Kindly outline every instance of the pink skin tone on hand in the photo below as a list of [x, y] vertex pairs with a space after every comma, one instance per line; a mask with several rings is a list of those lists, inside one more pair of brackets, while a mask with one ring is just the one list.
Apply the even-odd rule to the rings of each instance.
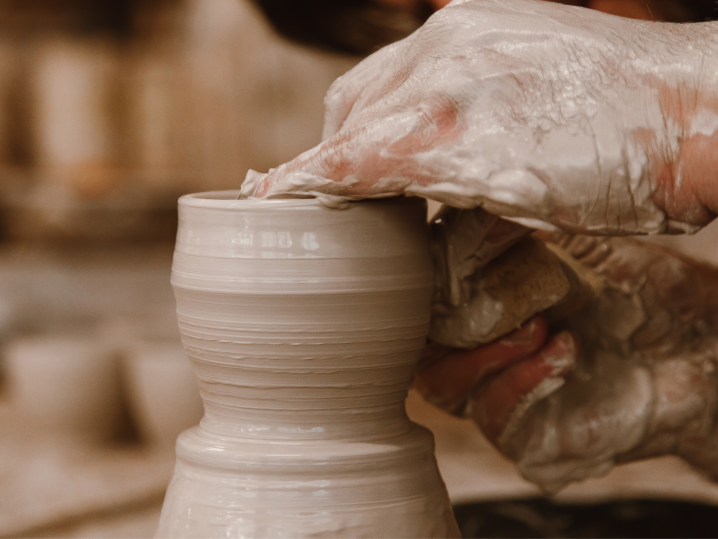
[[326, 97], [325, 142], [272, 171], [264, 179], [247, 184], [247, 195], [260, 197], [299, 194], [358, 199], [406, 194], [423, 196], [460, 208], [482, 207], [488, 211], [534, 228], [558, 227], [576, 233], [633, 234], [695, 229], [708, 223], [718, 210], [714, 164], [718, 139], [718, 102], [713, 98], [718, 54], [714, 23], [677, 26], [641, 21], [627, 23], [627, 19], [544, 1], [510, 0], [467, 0], [444, 7], [411, 37], [378, 51], [335, 82]]
[[[578, 338], [569, 331], [549, 338], [547, 322], [542, 315], [538, 315], [510, 334], [490, 344], [471, 350], [460, 350], [419, 371], [415, 378], [414, 386], [427, 400], [444, 409], [466, 414], [467, 398], [471, 399], [472, 413], [485, 435], [495, 444], [504, 430], [518, 404], [549, 376], [565, 377], [571, 372], [579, 346]], [[568, 359], [557, 373], [553, 361], [558, 356]]]
[[459, 350], [419, 371], [416, 376], [415, 387], [433, 403], [447, 410], [456, 410], [463, 405], [466, 395], [491, 377], [535, 353], [544, 345], [548, 331], [547, 323], [541, 315], [526, 323], [520, 328], [500, 340], [472, 350]]

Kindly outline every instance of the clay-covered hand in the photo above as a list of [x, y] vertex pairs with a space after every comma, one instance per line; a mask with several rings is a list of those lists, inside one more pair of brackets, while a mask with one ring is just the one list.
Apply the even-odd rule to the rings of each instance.
[[265, 176], [251, 172], [244, 186], [244, 196], [315, 195], [334, 200], [371, 198], [408, 194], [424, 196], [461, 208], [483, 207], [490, 212], [533, 227], [597, 233], [639, 233], [691, 228], [709, 222], [718, 208], [718, 150], [718, 23], [680, 25], [630, 20], [580, 8], [530, 0], [455, 0], [412, 35], [375, 53], [334, 83], [326, 98], [325, 142]]
[[448, 410], [474, 419], [493, 443], [519, 466], [523, 476], [552, 492], [571, 482], [608, 473], [616, 463], [669, 454], [677, 454], [718, 479], [718, 269], [693, 262], [665, 248], [624, 238], [603, 239], [566, 235], [559, 242], [576, 258], [605, 278], [605, 290], [593, 303], [552, 330], [540, 315], [506, 338], [473, 350], [456, 352], [417, 374], [416, 386], [431, 401]]

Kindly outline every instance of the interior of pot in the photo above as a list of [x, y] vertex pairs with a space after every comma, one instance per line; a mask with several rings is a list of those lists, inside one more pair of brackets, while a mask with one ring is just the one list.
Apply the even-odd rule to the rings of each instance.
[[182, 196], [179, 200], [181, 205], [187, 205], [195, 207], [227, 207], [247, 209], [250, 208], [264, 208], [274, 206], [321, 206], [321, 202], [316, 197], [302, 197], [287, 195], [289, 196], [266, 199], [262, 198], [244, 199], [240, 199], [240, 190], [224, 190], [220, 191], [214, 191], [195, 193]]

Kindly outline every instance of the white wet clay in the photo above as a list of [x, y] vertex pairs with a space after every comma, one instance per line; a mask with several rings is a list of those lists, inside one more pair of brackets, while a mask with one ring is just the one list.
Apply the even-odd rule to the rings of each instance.
[[[436, 279], [429, 336], [434, 343], [455, 348], [473, 348], [496, 338], [494, 331], [503, 318], [512, 316], [500, 299], [486, 292], [483, 285], [483, 270], [493, 260], [528, 234], [530, 230], [516, 224], [504, 221], [480, 208], [469, 210], [460, 210], [444, 206], [430, 223], [431, 252], [433, 256]], [[519, 324], [525, 320], [516, 320]]]
[[289, 194], [316, 195], [328, 202], [409, 194], [421, 196], [461, 208], [481, 207], [494, 214], [534, 228], [550, 229], [557, 227], [575, 232], [625, 234], [691, 231], [705, 223], [705, 211], [656, 202], [656, 193], [664, 188], [681, 195], [681, 172], [673, 179], [661, 179], [661, 158], [670, 164], [677, 159], [687, 135], [715, 136], [718, 132], [715, 106], [699, 104], [704, 94], [713, 99], [718, 87], [718, 23], [683, 25], [635, 21], [580, 8], [532, 0], [455, 0], [409, 37], [377, 52], [336, 81], [326, 97], [325, 142], [263, 177], [252, 172], [243, 188], [245, 196], [275, 197]]
[[[718, 296], [714, 293], [718, 279], [718, 269], [684, 259], [674, 252], [626, 238], [601, 239], [583, 236], [565, 236], [560, 242], [572, 255], [605, 279], [606, 287], [594, 301], [552, 329], [569, 329], [581, 337], [580, 353], [550, 358], [555, 371], [517, 405], [496, 444], [503, 453], [516, 462], [524, 477], [550, 491], [556, 491], [575, 481], [606, 475], [618, 463], [666, 455], [680, 456], [718, 479], [718, 434], [716, 416], [718, 397]], [[559, 373], [573, 362], [576, 369], [565, 379]], [[479, 413], [468, 406], [467, 415]]]
[[431, 433], [407, 419], [403, 403], [427, 335], [433, 280], [425, 220], [426, 202], [414, 198], [352, 204], [343, 211], [329, 210], [315, 200], [237, 200], [238, 191], [185, 196], [180, 200], [179, 227], [172, 276], [183, 343], [198, 378], [206, 413], [199, 426], [179, 436], [175, 474], [165, 499], [157, 537], [460, 537], [435, 460]]

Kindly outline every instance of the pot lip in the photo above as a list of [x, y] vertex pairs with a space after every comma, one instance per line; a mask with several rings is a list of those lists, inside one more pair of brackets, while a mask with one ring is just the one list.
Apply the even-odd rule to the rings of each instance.
[[178, 202], [180, 206], [199, 208], [208, 208], [219, 209], [264, 210], [271, 208], [310, 207], [324, 207], [317, 198], [295, 198], [273, 199], [247, 199], [239, 200], [240, 190], [218, 190], [187, 194], [180, 197]]

